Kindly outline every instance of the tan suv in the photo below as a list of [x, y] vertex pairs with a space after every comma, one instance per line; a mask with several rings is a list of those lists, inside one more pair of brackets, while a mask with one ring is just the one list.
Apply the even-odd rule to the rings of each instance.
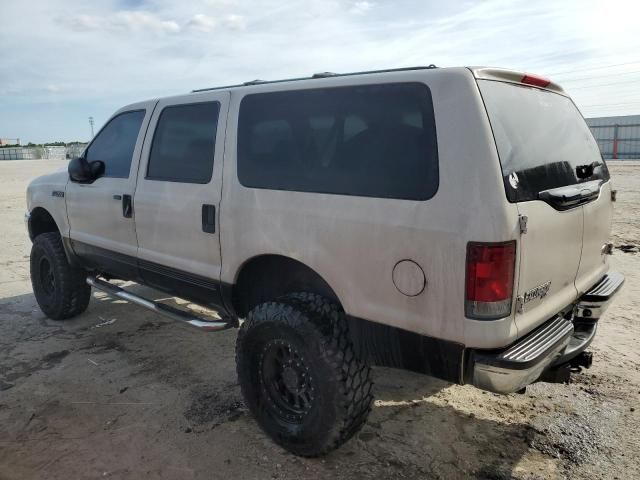
[[[240, 326], [236, 354], [239, 380], [247, 405], [264, 430], [277, 442], [294, 453], [307, 456], [321, 455], [349, 439], [365, 421], [372, 403], [370, 364], [402, 368], [500, 393], [517, 392], [536, 380], [565, 381], [570, 368], [590, 366], [588, 348], [604, 309], [625, 279], [607, 268], [613, 193], [607, 168], [578, 109], [559, 86], [543, 78], [501, 69], [428, 67], [339, 75], [326, 73], [307, 78], [198, 90], [186, 95], [132, 104], [117, 111], [68, 170], [33, 180], [28, 190], [28, 229], [32, 239], [31, 274], [37, 302], [48, 317], [63, 320], [86, 310], [92, 286], [205, 330]], [[108, 282], [113, 279], [131, 280], [221, 311], [224, 321], [213, 322], [141, 297]]]

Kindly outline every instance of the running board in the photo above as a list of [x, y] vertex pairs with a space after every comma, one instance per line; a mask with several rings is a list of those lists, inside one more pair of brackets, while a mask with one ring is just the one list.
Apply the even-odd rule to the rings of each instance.
[[86, 279], [86, 283], [95, 288], [111, 296], [119, 298], [141, 306], [178, 321], [206, 331], [218, 331], [231, 328], [233, 324], [223, 321], [212, 321], [206, 320], [179, 309], [136, 295], [106, 281], [97, 278], [89, 275]]

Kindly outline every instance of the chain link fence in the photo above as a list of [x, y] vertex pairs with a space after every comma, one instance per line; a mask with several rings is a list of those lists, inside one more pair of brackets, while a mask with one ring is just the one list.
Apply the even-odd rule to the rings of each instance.
[[86, 147], [86, 144], [75, 144], [67, 146], [55, 146], [29, 147], [10, 147], [0, 148], [0, 161], [7, 160], [23, 160], [46, 159], [52, 159], [59, 160], [79, 157]]

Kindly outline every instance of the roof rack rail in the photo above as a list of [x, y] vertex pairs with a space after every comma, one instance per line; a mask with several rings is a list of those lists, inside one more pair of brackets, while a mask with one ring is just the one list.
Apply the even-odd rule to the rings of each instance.
[[318, 73], [314, 73], [311, 78], [315, 79], [320, 78], [325, 78], [340, 75], [333, 72], [320, 72]]
[[194, 89], [191, 93], [196, 93], [217, 90], [235, 88], [247, 86], [278, 83], [299, 81], [317, 79], [336, 77], [361, 75], [370, 74], [416, 70], [434, 69], [439, 68], [435, 65], [431, 64], [427, 66], [422, 66], [406, 67], [390, 69], [363, 71], [339, 74], [331, 72], [324, 72], [316, 73], [309, 77], [301, 77], [284, 79], [267, 81], [257, 79], [239, 84], [223, 86], [198, 89]]

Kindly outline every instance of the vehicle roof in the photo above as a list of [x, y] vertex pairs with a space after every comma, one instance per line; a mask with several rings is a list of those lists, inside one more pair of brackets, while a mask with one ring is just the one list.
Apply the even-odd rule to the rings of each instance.
[[[246, 89], [254, 91], [261, 86], [267, 86], [276, 84], [283, 85], [294, 85], [308, 81], [316, 85], [324, 80], [331, 84], [333, 80], [342, 78], [359, 76], [368, 77], [379, 77], [387, 74], [395, 76], [404, 72], [408, 73], [412, 72], [429, 71], [440, 74], [467, 73], [471, 72], [475, 78], [513, 83], [522, 85], [521, 81], [525, 75], [531, 75], [524, 72], [502, 68], [477, 66], [473, 67], [449, 67], [441, 68], [432, 64], [427, 66], [419, 66], [390, 69], [341, 73], [326, 72], [316, 73], [308, 77], [301, 77], [273, 80], [253, 80], [238, 84], [195, 89], [188, 94], [196, 95], [202, 93], [218, 91], [237, 91]], [[562, 87], [551, 81], [544, 89], [566, 95]], [[168, 100], [173, 98], [184, 97], [184, 94], [161, 97]], [[125, 110], [131, 106], [125, 106], [118, 111]], [[542, 88], [534, 85], [533, 88]]]
[[301, 81], [328, 78], [334, 78], [352, 76], [374, 74], [411, 71], [420, 70], [431, 70], [439, 68], [433, 64], [426, 66], [418, 66], [379, 70], [364, 71], [345, 73], [341, 73], [325, 72], [315, 73], [309, 77], [300, 77], [267, 81], [258, 79], [238, 84], [223, 86], [195, 89], [190, 93], [196, 93], [217, 90], [224, 90], [240, 88], [248, 86], [261, 85], [279, 83], [296, 82]]

